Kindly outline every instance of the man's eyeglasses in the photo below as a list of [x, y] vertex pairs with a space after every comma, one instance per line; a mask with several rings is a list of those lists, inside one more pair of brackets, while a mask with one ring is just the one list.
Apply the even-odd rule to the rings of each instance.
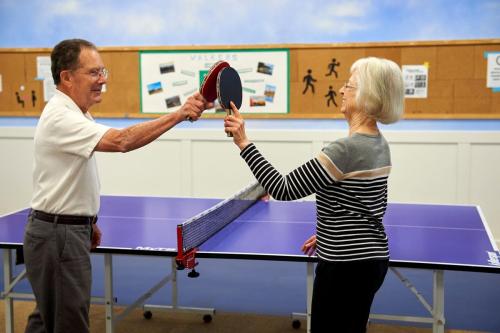
[[107, 79], [109, 74], [109, 70], [105, 68], [95, 68], [84, 72], [80, 72], [83, 74], [90, 75], [92, 78], [97, 80], [98, 79], [101, 77], [103, 77], [105, 79]]
[[350, 85], [348, 81], [346, 81], [343, 86], [344, 89], [355, 89], [358, 87], [351, 85]]

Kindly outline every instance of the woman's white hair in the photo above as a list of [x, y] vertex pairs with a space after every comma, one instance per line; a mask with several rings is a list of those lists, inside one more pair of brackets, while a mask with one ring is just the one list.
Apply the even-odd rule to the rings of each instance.
[[383, 124], [390, 124], [396, 122], [401, 118], [404, 108], [404, 84], [402, 72], [398, 65], [393, 61], [381, 58], [371, 57], [358, 59], [351, 67], [351, 74], [356, 73], [357, 79], [357, 84], [356, 103], [368, 116]]

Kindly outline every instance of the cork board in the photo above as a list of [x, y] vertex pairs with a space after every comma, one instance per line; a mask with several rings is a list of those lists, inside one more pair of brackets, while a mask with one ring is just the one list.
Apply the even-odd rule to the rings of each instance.
[[[391, 59], [400, 65], [425, 65], [428, 69], [428, 89], [426, 98], [408, 98], [405, 102], [405, 119], [500, 119], [500, 91], [486, 87], [487, 60], [485, 55], [489, 52], [500, 52], [500, 39], [482, 40], [334, 44], [311, 44], [295, 45], [279, 44], [271, 45], [180, 47], [133, 47], [99, 48], [100, 53], [110, 74], [102, 102], [90, 110], [95, 117], [123, 118], [151, 118], [159, 115], [141, 113], [140, 52], [145, 51], [161, 51], [221, 49], [239, 50], [265, 49], [289, 49], [288, 113], [278, 114], [247, 114], [246, 118], [314, 118], [321, 119], [342, 118], [340, 111], [341, 97], [339, 91], [344, 82], [349, 78], [349, 70], [352, 63], [361, 57], [374, 56]], [[41, 55], [46, 56], [50, 54], [51, 49], [0, 49], [0, 74], [2, 78], [2, 90], [0, 94], [0, 116], [38, 116], [44, 108], [43, 84], [36, 76], [36, 58]], [[205, 114], [207, 118], [223, 116], [215, 114]]]

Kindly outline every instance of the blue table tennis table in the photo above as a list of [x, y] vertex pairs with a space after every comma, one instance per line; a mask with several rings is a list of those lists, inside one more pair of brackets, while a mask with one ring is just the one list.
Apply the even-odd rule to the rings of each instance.
[[[175, 258], [177, 251], [176, 226], [193, 216], [219, 203], [220, 199], [174, 198], [126, 196], [102, 196], [98, 223], [105, 237], [96, 252], [104, 255], [104, 296], [92, 300], [104, 302], [106, 310], [106, 332], [113, 333], [116, 322], [136, 307], [143, 306], [145, 313], [154, 309], [181, 311], [193, 311], [201, 313], [209, 320], [215, 309], [182, 307], [177, 302], [177, 272]], [[454, 205], [389, 203], [383, 222], [390, 240], [391, 269], [429, 312], [430, 317], [407, 317], [372, 314], [370, 318], [427, 323], [431, 324], [435, 333], [444, 333], [444, 270], [500, 273], [500, 255], [481, 211], [478, 206]], [[308, 201], [285, 202], [271, 201], [259, 201], [236, 219], [201, 245], [197, 254], [197, 258], [239, 259], [304, 262], [307, 266], [307, 314], [292, 314], [297, 318], [305, 316], [309, 327], [309, 320], [315, 262], [318, 258], [306, 256], [299, 250], [305, 239], [315, 232], [316, 211], [314, 202]], [[113, 293], [113, 255], [131, 255], [162, 256], [172, 257], [171, 272], [118, 315], [113, 308], [115, 301]], [[3, 250], [4, 288], [1, 295], [5, 302], [6, 333], [13, 333], [13, 299], [33, 298], [34, 296], [15, 292], [14, 287], [25, 275], [25, 271], [13, 277], [13, 251], [22, 246], [24, 227], [30, 210], [26, 209], [0, 217], [0, 246]], [[411, 268], [433, 270], [433, 299], [429, 303], [397, 268]], [[146, 305], [147, 299], [170, 281], [172, 289], [171, 306]]]

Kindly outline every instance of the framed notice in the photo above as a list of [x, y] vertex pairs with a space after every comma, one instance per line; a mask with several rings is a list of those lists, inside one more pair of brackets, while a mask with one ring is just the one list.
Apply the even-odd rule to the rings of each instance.
[[[227, 61], [231, 66], [237, 70], [241, 78], [243, 90], [242, 113], [261, 114], [285, 114], [289, 112], [289, 49], [247, 49], [243, 50], [200, 50], [178, 51], [140, 51], [140, 69], [141, 113], [168, 113], [177, 111], [187, 98], [198, 91], [205, 75], [214, 63], [221, 60]], [[204, 112], [209, 113], [224, 112], [216, 102], [215, 108]]]

